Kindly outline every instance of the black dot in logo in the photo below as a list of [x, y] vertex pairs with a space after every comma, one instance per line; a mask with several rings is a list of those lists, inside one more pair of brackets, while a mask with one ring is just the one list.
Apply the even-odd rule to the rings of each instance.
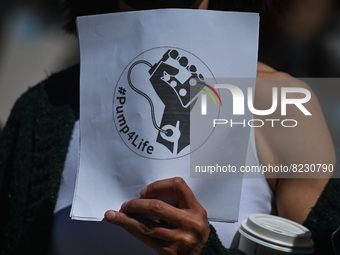
[[197, 70], [197, 68], [193, 65], [192, 64], [189, 68], [190, 71], [192, 72], [196, 72]]
[[166, 136], [171, 137], [173, 134], [173, 130], [169, 129], [167, 129], [166, 132]]
[[188, 64], [188, 59], [185, 57], [181, 57], [179, 60], [179, 64], [182, 66], [186, 67]]
[[178, 59], [177, 58], [179, 54], [177, 50], [172, 50], [170, 53], [170, 57], [174, 59]]

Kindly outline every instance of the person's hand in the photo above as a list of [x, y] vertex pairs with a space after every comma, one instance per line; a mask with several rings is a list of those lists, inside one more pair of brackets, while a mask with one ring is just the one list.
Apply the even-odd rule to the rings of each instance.
[[[177, 177], [173, 178], [157, 181], [142, 189], [140, 193], [142, 197], [147, 199], [135, 199], [122, 203], [121, 212], [110, 210], [105, 213], [105, 219], [111, 223], [122, 227], [144, 243], [153, 248], [160, 254], [200, 254], [201, 251], [209, 237], [210, 229], [206, 211], [197, 200], [191, 190], [182, 178]], [[177, 208], [172, 206], [160, 200], [152, 198], [164, 194], [172, 194], [179, 204]], [[158, 217], [165, 224], [146, 219], [132, 217], [128, 215], [130, 213], [138, 213], [149, 214]]]

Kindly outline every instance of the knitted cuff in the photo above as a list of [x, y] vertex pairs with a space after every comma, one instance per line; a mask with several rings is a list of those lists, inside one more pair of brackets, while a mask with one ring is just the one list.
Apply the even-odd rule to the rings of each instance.
[[246, 255], [245, 253], [237, 249], [226, 249], [222, 244], [213, 226], [210, 223], [210, 233], [209, 238], [201, 252], [200, 255]]
[[315, 243], [314, 248], [314, 254], [334, 254], [331, 242], [331, 236], [334, 231], [340, 226], [340, 179], [336, 178], [332, 178], [328, 183], [325, 188], [322, 194], [318, 200], [316, 204], [312, 209], [303, 225], [307, 227], [312, 233], [312, 237]]

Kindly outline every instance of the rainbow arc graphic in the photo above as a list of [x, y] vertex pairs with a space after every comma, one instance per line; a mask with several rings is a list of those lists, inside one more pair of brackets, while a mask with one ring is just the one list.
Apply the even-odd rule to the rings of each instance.
[[[220, 97], [216, 90], [211, 86], [205, 83], [199, 82], [201, 84], [205, 86], [211, 90], [217, 97], [222, 107], [222, 102]], [[208, 90], [204, 88], [198, 88], [200, 89], [207, 93], [213, 100], [215, 104], [216, 106], [217, 104], [217, 103], [212, 93]]]

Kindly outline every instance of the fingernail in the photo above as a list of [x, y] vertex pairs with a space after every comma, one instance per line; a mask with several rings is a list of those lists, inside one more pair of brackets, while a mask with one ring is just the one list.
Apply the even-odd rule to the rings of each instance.
[[108, 222], [113, 222], [115, 218], [116, 214], [116, 212], [112, 210], [110, 210], [106, 212], [105, 217]]
[[147, 187], [143, 187], [145, 188], [141, 189], [140, 194], [143, 196], [145, 196], [147, 192]]
[[126, 210], [127, 201], [125, 201], [121, 206], [121, 211], [123, 212], [127, 211]]

